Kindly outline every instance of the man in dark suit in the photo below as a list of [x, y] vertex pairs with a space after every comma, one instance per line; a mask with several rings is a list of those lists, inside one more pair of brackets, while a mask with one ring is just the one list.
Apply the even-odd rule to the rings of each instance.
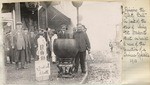
[[25, 36], [23, 30], [22, 23], [21, 22], [17, 22], [16, 25], [17, 30], [15, 34], [15, 35], [14, 39], [15, 37], [14, 41], [15, 39], [14, 43], [15, 41], [16, 55], [15, 60], [16, 64], [16, 68], [18, 71], [19, 67], [19, 63], [21, 60], [21, 68], [23, 69], [27, 68], [25, 66]]
[[67, 27], [68, 26], [64, 24], [60, 26], [62, 27], [61, 28], [59, 32], [57, 33], [58, 39], [64, 39], [68, 38]]
[[80, 62], [82, 73], [86, 73], [85, 61], [86, 57], [86, 50], [90, 51], [90, 47], [91, 49], [89, 39], [86, 33], [87, 32], [83, 32], [84, 27], [83, 26], [79, 24], [77, 28], [77, 33], [76, 31], [74, 35], [74, 39], [76, 39], [77, 43], [77, 47], [79, 51], [78, 52], [75, 58], [75, 72], [78, 72], [79, 62], [80, 60]]
[[27, 63], [31, 63], [31, 54], [30, 50], [31, 48], [30, 35], [28, 31], [28, 29], [24, 29], [25, 39], [25, 59]]

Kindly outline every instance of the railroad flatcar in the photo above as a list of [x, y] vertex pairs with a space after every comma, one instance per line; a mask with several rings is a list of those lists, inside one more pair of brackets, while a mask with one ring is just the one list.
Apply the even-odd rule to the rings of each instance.
[[59, 70], [58, 73], [58, 77], [73, 77], [73, 73], [75, 65], [75, 61], [74, 63], [75, 57], [78, 51], [77, 46], [76, 40], [74, 39], [55, 39], [53, 44], [54, 52], [57, 58], [57, 63], [58, 61], [57, 66]]

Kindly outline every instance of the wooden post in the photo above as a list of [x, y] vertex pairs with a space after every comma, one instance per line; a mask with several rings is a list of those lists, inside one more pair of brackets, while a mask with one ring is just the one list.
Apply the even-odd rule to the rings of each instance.
[[18, 2], [19, 3], [15, 3], [15, 17], [16, 15], [15, 22], [16, 20], [15, 24], [17, 22], [21, 22], [21, 16], [20, 7], [20, 3]]
[[[39, 20], [39, 13], [40, 9], [38, 7], [38, 23], [37, 27], [38, 25], [38, 31], [40, 27]], [[38, 5], [40, 4], [39, 2]]]
[[16, 23], [15, 25], [16, 20], [14, 19], [16, 19], [15, 14], [15, 10], [13, 8], [13, 30], [16, 29]]
[[47, 9], [49, 8], [45, 8], [46, 16], [46, 28], [48, 28], [48, 10]]
[[79, 23], [79, 7], [77, 7], [77, 26]]

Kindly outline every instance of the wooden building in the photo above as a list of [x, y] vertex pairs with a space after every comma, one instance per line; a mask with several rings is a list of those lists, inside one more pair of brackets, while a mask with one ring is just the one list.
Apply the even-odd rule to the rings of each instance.
[[63, 14], [55, 8], [52, 6], [57, 5], [60, 3], [55, 3], [51, 1], [49, 2], [29, 2], [7, 3], [3, 3], [2, 12], [2, 16], [3, 14], [2, 19], [3, 25], [6, 25], [7, 22], [11, 22], [12, 26], [11, 24], [12, 29], [14, 29], [16, 28], [16, 24], [17, 22], [21, 22], [23, 23], [23, 27], [28, 29], [30, 31], [34, 31], [40, 28], [45, 29], [49, 27], [49, 28], [59, 30], [62, 24], [70, 25], [71, 19], [67, 17], [67, 16]]

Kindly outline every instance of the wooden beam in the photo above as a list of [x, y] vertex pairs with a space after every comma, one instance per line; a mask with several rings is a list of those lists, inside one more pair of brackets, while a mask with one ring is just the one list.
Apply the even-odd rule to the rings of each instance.
[[15, 3], [15, 17], [16, 15], [15, 22], [16, 20], [15, 24], [17, 22], [21, 22], [21, 16], [20, 7], [20, 3], [18, 2], [19, 3]]

